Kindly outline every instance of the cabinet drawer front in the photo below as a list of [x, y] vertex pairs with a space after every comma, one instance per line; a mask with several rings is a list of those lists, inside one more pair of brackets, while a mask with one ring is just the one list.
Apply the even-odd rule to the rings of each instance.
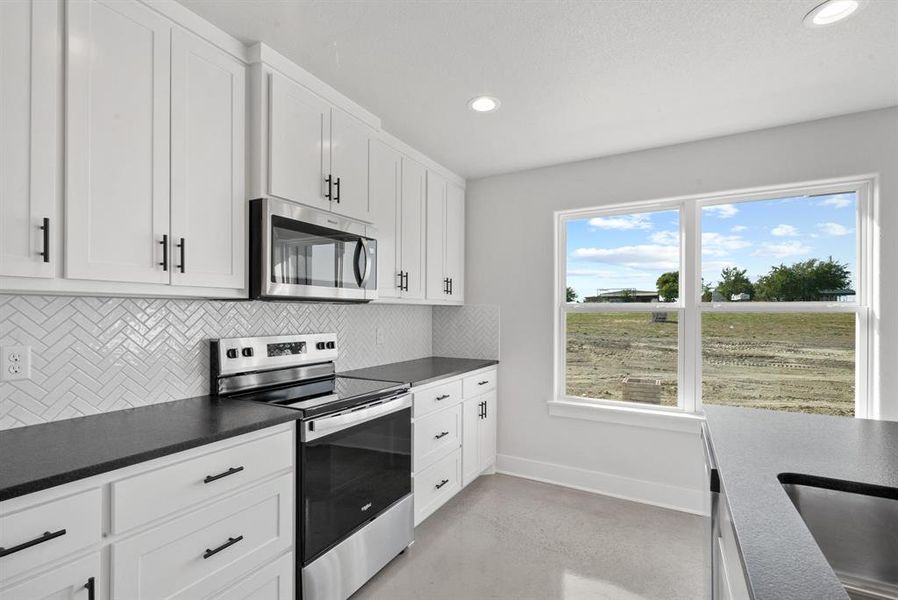
[[99, 596], [105, 594], [106, 582], [101, 575], [101, 552], [95, 552], [76, 560], [59, 566], [51, 570], [35, 577], [31, 577], [13, 587], [0, 592], [0, 597], [11, 600], [30, 600], [34, 599], [55, 600], [87, 600], [86, 586], [90, 580]]
[[224, 494], [239, 486], [289, 467], [294, 461], [293, 436], [291, 430], [279, 433], [234, 446], [112, 483], [111, 490], [113, 512], [112, 517], [112, 529], [116, 534], [141, 524]]
[[19, 574], [55, 560], [83, 548], [101, 541], [102, 531], [102, 499], [101, 490], [97, 488], [32, 507], [0, 517], [0, 545], [8, 554], [0, 559], [0, 581], [9, 579]]
[[293, 583], [295, 567], [293, 553], [289, 553], [251, 573], [234, 586], [212, 596], [216, 600], [294, 600]]
[[463, 381], [463, 392], [465, 398], [470, 398], [495, 389], [496, 387], [497, 374], [496, 369], [466, 377]]
[[415, 473], [425, 468], [451, 449], [457, 448], [460, 442], [462, 406], [458, 404], [452, 408], [434, 413], [417, 420], [414, 424], [414, 467]]
[[457, 493], [461, 488], [461, 449], [457, 449], [449, 455], [423, 471], [415, 474], [415, 521], [416, 525]]
[[414, 416], [417, 418], [436, 410], [454, 405], [462, 400], [462, 384], [461, 380], [455, 380], [419, 391], [414, 389]]
[[212, 592], [290, 547], [293, 536], [293, 475], [284, 475], [214, 505], [113, 545], [113, 590], [115, 598], [134, 600], [165, 598], [197, 598]]

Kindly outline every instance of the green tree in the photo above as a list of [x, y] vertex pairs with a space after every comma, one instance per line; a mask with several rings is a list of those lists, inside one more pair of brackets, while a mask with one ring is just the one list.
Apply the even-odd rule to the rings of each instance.
[[676, 300], [679, 296], [679, 275], [678, 271], [663, 273], [657, 280], [656, 284], [659, 296], [665, 301], [672, 302]]
[[717, 287], [717, 292], [723, 297], [724, 301], [730, 301], [732, 296], [745, 293], [754, 299], [755, 290], [753, 285], [746, 274], [746, 269], [739, 269], [736, 267], [727, 267], [721, 270], [721, 280]]
[[710, 284], [705, 283], [704, 279], [702, 279], [701, 288], [701, 302], [710, 302], [712, 299], [712, 290]]
[[566, 288], [566, 302], [570, 303], [573, 302], [577, 302], [578, 294], [572, 287], [568, 286]]
[[842, 289], [850, 286], [850, 272], [847, 264], [836, 262], [831, 257], [825, 261], [814, 259], [798, 262], [789, 266], [782, 264], [771, 268], [769, 272], [758, 279], [756, 286], [759, 300], [770, 301], [818, 301], [821, 296], [820, 291], [827, 290]]

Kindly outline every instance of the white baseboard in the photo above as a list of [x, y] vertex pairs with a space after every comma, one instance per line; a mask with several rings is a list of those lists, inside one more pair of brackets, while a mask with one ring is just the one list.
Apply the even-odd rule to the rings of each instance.
[[585, 491], [699, 515], [707, 515], [704, 493], [700, 490], [636, 479], [595, 471], [506, 455], [497, 455], [496, 472]]

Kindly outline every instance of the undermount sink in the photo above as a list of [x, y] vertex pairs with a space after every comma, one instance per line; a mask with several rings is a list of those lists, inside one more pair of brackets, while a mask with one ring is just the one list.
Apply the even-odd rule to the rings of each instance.
[[898, 600], [898, 494], [892, 494], [896, 490], [878, 489], [865, 493], [835, 489], [801, 482], [801, 476], [780, 475], [780, 482], [852, 600]]

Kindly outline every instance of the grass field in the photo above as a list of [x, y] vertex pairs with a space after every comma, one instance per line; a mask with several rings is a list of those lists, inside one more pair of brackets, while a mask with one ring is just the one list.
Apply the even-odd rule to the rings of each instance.
[[[703, 315], [702, 332], [703, 403], [708, 403], [850, 416], [854, 414], [855, 318], [853, 314], [779, 313], [717, 313]], [[671, 406], [677, 405], [677, 313], [668, 313], [668, 322], [653, 322], [648, 313], [571, 313], [567, 321], [567, 392], [571, 396], [623, 400], [622, 377], [628, 376], [660, 381], [660, 404]]]

